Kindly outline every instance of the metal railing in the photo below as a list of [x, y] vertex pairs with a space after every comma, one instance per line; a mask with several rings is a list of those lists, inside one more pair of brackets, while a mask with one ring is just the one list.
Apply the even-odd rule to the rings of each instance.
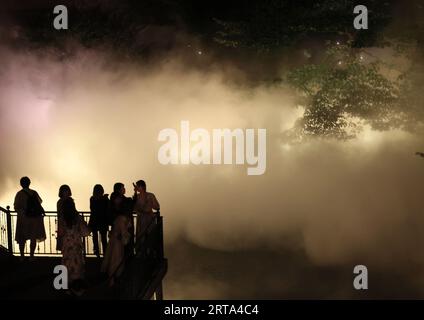
[[11, 221], [9, 207], [6, 209], [0, 207], [0, 247], [7, 250], [8, 252], [10, 248], [11, 248], [13, 243], [12, 244], [11, 232], [8, 231], [11, 230]]
[[[163, 299], [162, 281], [167, 272], [168, 266], [167, 260], [164, 256], [163, 219], [158, 210], [152, 220], [141, 235], [135, 235], [135, 255], [126, 262], [123, 274], [120, 278], [118, 288], [119, 297], [126, 299]], [[0, 248], [6, 249], [10, 255], [19, 255], [19, 249], [18, 245], [14, 240], [17, 218], [17, 213], [10, 210], [10, 207], [5, 208], [0, 207]], [[38, 243], [35, 255], [42, 256], [57, 256], [62, 255], [60, 251], [56, 250], [57, 228], [57, 212], [53, 211], [47, 211], [44, 217], [44, 222], [46, 233], [46, 240]], [[95, 256], [92, 238], [92, 234], [83, 238], [86, 257]], [[80, 212], [86, 222], [88, 223], [90, 212]], [[137, 216], [133, 215], [134, 226], [136, 226], [137, 220]], [[99, 245], [100, 253], [103, 254], [100, 242], [99, 240]], [[29, 254], [27, 244], [25, 253]]]
[[163, 218], [158, 211], [153, 219], [143, 233], [136, 238], [135, 249], [135, 256], [129, 260], [120, 281], [119, 286], [120, 297], [126, 299], [152, 299], [153, 296], [156, 300], [163, 300], [162, 281], [167, 272], [168, 266], [167, 260], [164, 256], [163, 225]]
[[[7, 250], [10, 253], [14, 255], [19, 255], [19, 246], [14, 240], [15, 230], [16, 232], [17, 215], [16, 211], [12, 211], [9, 206], [5, 208], [0, 207], [0, 246]], [[46, 233], [46, 237], [45, 241], [38, 242], [36, 248], [35, 255], [42, 256], [61, 256], [61, 252], [56, 249], [57, 237], [57, 225], [58, 223], [56, 211], [46, 211], [43, 219]], [[92, 233], [87, 237], [83, 237], [84, 252], [86, 256], [91, 257], [95, 256]], [[87, 223], [89, 222], [90, 212], [84, 211], [79, 211], [79, 212]], [[101, 256], [104, 254], [101, 243], [100, 234], [99, 236], [99, 252]], [[29, 256], [29, 242], [25, 247], [25, 254]], [[133, 214], [134, 225], [136, 225], [137, 216]]]

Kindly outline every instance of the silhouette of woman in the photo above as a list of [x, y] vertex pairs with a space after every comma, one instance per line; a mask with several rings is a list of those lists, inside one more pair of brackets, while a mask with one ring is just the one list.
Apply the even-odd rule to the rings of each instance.
[[102, 245], [103, 253], [105, 253], [107, 245], [108, 218], [108, 212], [109, 202], [108, 195], [104, 193], [104, 188], [100, 184], [96, 184], [93, 189], [93, 194], [90, 200], [90, 215], [89, 226], [93, 233], [93, 244], [94, 252], [99, 258], [100, 256], [99, 244], [98, 237], [98, 233], [100, 233]]
[[[122, 214], [124, 201], [127, 204], [126, 200], [128, 199], [132, 202], [131, 198], [127, 198], [125, 195], [126, 191], [124, 184], [119, 182], [115, 183], [113, 192], [110, 199], [111, 209], [112, 223], [116, 217]], [[134, 225], [132, 213], [132, 209], [131, 211], [125, 210], [126, 214], [128, 215], [128, 219], [130, 222], [130, 226], [129, 230], [130, 234], [130, 238], [127, 244], [125, 250], [127, 256], [132, 256], [134, 249]], [[113, 229], [113, 224], [112, 227]]]
[[114, 226], [113, 225], [114, 219], [118, 216], [122, 202], [126, 198], [125, 195], [126, 190], [124, 184], [119, 182], [114, 184], [113, 191], [110, 197], [110, 225]]
[[132, 236], [131, 232], [132, 224], [131, 219], [128, 217], [132, 214], [133, 202], [129, 197], [121, 201], [120, 209], [117, 213], [110, 235], [110, 239], [102, 265], [101, 270], [109, 275], [109, 285], [111, 286], [115, 283], [115, 278], [119, 277], [122, 272], [128, 256], [126, 252], [126, 247], [129, 243]]
[[57, 237], [56, 250], [61, 252], [62, 248], [62, 240], [61, 235], [64, 232], [60, 229], [63, 225], [63, 219], [64, 215], [63, 210], [63, 205], [65, 201], [65, 200], [70, 199], [73, 201], [72, 197], [71, 199], [72, 193], [70, 187], [67, 185], [61, 185], [59, 189], [59, 199], [57, 203], [57, 220], [58, 218], [57, 225]]
[[79, 284], [78, 280], [82, 280], [84, 278], [85, 264], [83, 252], [83, 244], [82, 237], [87, 237], [90, 233], [90, 231], [82, 216], [80, 216], [75, 207], [74, 201], [70, 196], [62, 201], [61, 206], [63, 218], [60, 221], [59, 235], [62, 240], [62, 264], [67, 267], [68, 273], [68, 277], [72, 290], [78, 295], [80, 294], [82, 289]]

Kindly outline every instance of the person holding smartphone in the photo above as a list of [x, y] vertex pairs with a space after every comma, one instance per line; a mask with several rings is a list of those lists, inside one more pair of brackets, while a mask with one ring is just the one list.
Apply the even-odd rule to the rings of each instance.
[[146, 184], [144, 180], [140, 180], [133, 184], [134, 188], [134, 210], [137, 215], [136, 238], [139, 238], [150, 224], [154, 217], [154, 213], [153, 210], [159, 210], [160, 206], [158, 201], [156, 197], [153, 193], [147, 192]]

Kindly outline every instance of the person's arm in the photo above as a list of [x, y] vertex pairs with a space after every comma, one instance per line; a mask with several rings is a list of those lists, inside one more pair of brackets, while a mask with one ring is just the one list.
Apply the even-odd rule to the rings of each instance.
[[38, 192], [34, 191], [37, 197], [40, 204], [43, 202], [43, 201], [39, 195]]
[[[39, 203], [42, 204], [43, 201], [39, 195], [38, 192], [34, 191]], [[44, 209], [43, 212], [42, 216], [44, 217], [46, 215]]]
[[133, 194], [135, 195], [131, 198], [129, 199], [132, 199], [132, 203], [133, 209], [133, 211], [135, 207], [138, 199], [138, 195], [137, 194]]
[[15, 197], [14, 203], [14, 207], [15, 211], [19, 213], [25, 210], [24, 200], [23, 197], [22, 192], [18, 192]]
[[130, 223], [128, 219], [124, 219], [126, 220], [122, 220], [121, 227], [121, 236], [122, 242], [124, 245], [128, 245], [131, 235], [130, 231], [129, 233]]
[[57, 203], [57, 233], [58, 237], [61, 237], [63, 235], [64, 231], [64, 225], [63, 227], [64, 220], [62, 216], [61, 206], [61, 202], [60, 199]]
[[93, 212], [93, 206], [94, 208], [93, 204], [93, 200], [94, 199], [90, 198], [90, 214], [94, 213]]
[[152, 202], [152, 207], [154, 210], [158, 210], [160, 209], [160, 205], [155, 195], [153, 194], [151, 195], [153, 196], [152, 199], [153, 197]]
[[58, 219], [58, 223], [57, 232], [58, 237], [62, 237], [64, 235], [65, 231], [65, 225], [64, 227], [65, 222], [64, 219]]
[[90, 235], [91, 231], [91, 230], [85, 221], [83, 217], [84, 216], [79, 215], [79, 228], [80, 234], [82, 237], [86, 237]]

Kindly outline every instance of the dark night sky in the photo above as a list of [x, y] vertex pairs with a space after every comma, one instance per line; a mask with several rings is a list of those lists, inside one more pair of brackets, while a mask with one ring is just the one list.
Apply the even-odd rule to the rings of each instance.
[[[283, 45], [292, 44], [305, 37], [314, 37], [331, 36], [352, 27], [352, 11], [355, 1], [347, 1], [345, 6], [340, 6], [337, 1], [285, 1], [273, 0], [261, 1], [257, 0], [247, 1], [206, 1], [182, 0], [152, 1], [110, 0], [108, 1], [63, 1], [68, 6], [70, 17], [70, 29], [66, 36], [82, 37], [87, 45], [116, 41], [115, 37], [130, 38], [125, 43], [131, 51], [131, 39], [135, 38], [134, 30], [149, 25], [167, 25], [201, 37], [203, 41], [210, 43], [217, 32], [221, 31], [214, 19], [232, 22], [240, 22], [248, 25], [248, 40], [259, 42], [278, 37]], [[28, 34], [28, 39], [43, 45], [63, 39], [64, 35], [59, 36], [51, 30], [52, 8], [58, 3], [48, 0], [40, 1], [8, 2], [2, 6], [3, 22], [22, 26]], [[370, 30], [365, 33], [369, 39], [363, 41], [373, 41], [373, 35], [382, 27], [388, 24], [392, 18], [394, 5], [390, 5], [393, 1], [374, 0], [369, 2], [369, 9], [372, 17]]]

